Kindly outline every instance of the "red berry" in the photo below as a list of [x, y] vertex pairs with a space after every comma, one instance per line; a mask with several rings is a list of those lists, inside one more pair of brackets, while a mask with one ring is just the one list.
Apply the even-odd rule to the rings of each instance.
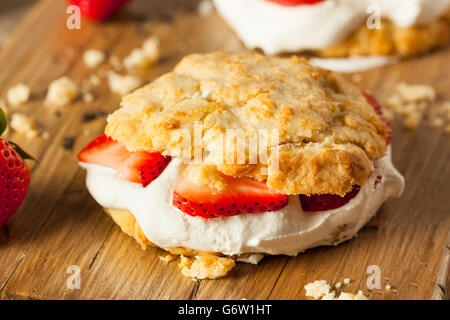
[[381, 120], [387, 125], [388, 130], [386, 139], [386, 143], [389, 145], [392, 139], [392, 129], [389, 124], [389, 123], [383, 114], [382, 109], [380, 105], [376, 99], [370, 94], [365, 92], [363, 92], [364, 95], [369, 104], [373, 107], [375, 111], [378, 115]]
[[199, 216], [205, 218], [212, 218], [220, 216], [231, 216], [246, 213], [253, 213], [279, 210], [288, 204], [288, 196], [268, 189], [264, 182], [260, 182], [247, 178], [237, 178], [225, 176], [226, 186], [223, 190], [217, 190], [205, 185], [198, 185], [193, 183], [186, 177], [180, 176], [175, 188], [173, 195], [173, 205], [182, 211], [192, 216]]
[[268, 1], [273, 2], [279, 4], [279, 5], [288, 6], [308, 5], [311, 5], [320, 2], [325, 1], [323, 0], [265, 0]]
[[86, 17], [95, 20], [103, 20], [108, 18], [121, 8], [128, 0], [68, 0], [71, 4], [79, 6], [82, 14]]
[[25, 199], [30, 182], [31, 171], [25, 162], [22, 158], [7, 141], [0, 139], [0, 227], [2, 227], [14, 214], [19, 208]]
[[299, 195], [302, 207], [304, 211], [316, 212], [317, 211], [325, 211], [335, 209], [341, 207], [346, 204], [358, 194], [360, 190], [359, 186], [355, 185], [350, 192], [349, 192], [343, 197], [336, 195], [331, 194], [317, 195], [313, 195], [309, 196], [305, 195]]
[[79, 161], [90, 164], [94, 164], [114, 169], [124, 178], [132, 182], [141, 183], [144, 188], [160, 175], [164, 170], [170, 161], [171, 157], [165, 157], [158, 153], [138, 152], [131, 152], [127, 150], [125, 146], [113, 140], [105, 135], [101, 135], [94, 140], [78, 154]]

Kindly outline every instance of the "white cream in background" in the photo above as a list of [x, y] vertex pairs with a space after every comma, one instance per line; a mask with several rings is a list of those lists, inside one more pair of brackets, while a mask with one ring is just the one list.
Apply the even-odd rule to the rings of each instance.
[[398, 60], [397, 58], [388, 56], [353, 56], [346, 58], [320, 58], [314, 57], [309, 60], [312, 65], [337, 72], [346, 73], [360, 72], [368, 70], [373, 68], [380, 67], [394, 63]]
[[[377, 211], [388, 198], [400, 196], [404, 188], [404, 179], [392, 165], [390, 153], [385, 158], [375, 162], [373, 174], [354, 199], [340, 208], [323, 212], [303, 212], [298, 196], [291, 196], [287, 206], [278, 211], [258, 214], [245, 214], [229, 217], [206, 219], [187, 215], [172, 205], [172, 193], [179, 174], [184, 165], [180, 159], [174, 158], [159, 177], [144, 189], [139, 183], [130, 182], [120, 177], [115, 170], [95, 165], [80, 163], [87, 171], [86, 185], [88, 189], [96, 201], [105, 208], [126, 209], [133, 213], [146, 236], [151, 242], [163, 248], [184, 247], [202, 251], [221, 252], [230, 255], [249, 253], [283, 254], [294, 255], [309, 248], [321, 245], [335, 245], [354, 236]], [[337, 240], [333, 236], [343, 225], [347, 227]], [[382, 182], [374, 189], [374, 183], [378, 174], [383, 176]], [[251, 256], [247, 262], [257, 263], [262, 256]]]
[[248, 48], [260, 48], [268, 54], [275, 54], [283, 52], [295, 52], [306, 50], [323, 49], [338, 44], [348, 37], [351, 33], [361, 26], [369, 16], [367, 9], [371, 4], [380, 7], [382, 17], [389, 19], [398, 25], [404, 27], [428, 23], [438, 18], [447, 11], [450, 6], [450, 0], [327, 0], [313, 5], [283, 6], [263, 0], [214, 0], [217, 10], [232, 27]]

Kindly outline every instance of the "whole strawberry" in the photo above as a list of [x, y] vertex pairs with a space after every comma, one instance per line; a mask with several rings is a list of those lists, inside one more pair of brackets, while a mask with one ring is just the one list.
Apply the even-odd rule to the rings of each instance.
[[[0, 228], [4, 226], [8, 220], [12, 217], [24, 201], [29, 186], [30, 180], [31, 172], [24, 160], [24, 158], [31, 158], [16, 145], [0, 138]], [[5, 115], [0, 108], [0, 136], [6, 128], [6, 120]]]
[[122, 7], [125, 3], [130, 0], [69, 0], [69, 3], [79, 6], [82, 14], [86, 17], [93, 20], [105, 20], [111, 16]]

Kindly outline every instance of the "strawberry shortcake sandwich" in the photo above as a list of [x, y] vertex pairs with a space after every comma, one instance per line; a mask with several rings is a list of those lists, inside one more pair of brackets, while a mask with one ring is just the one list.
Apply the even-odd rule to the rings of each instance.
[[314, 56], [328, 59], [314, 58], [312, 62], [341, 71], [354, 71], [385, 64], [395, 60], [399, 57], [405, 57], [415, 55], [449, 43], [450, 37], [450, 0], [244, 0], [214, 0], [217, 10], [234, 30], [248, 48], [260, 48], [267, 54], [276, 54], [286, 52], [309, 52]]
[[254, 53], [239, 55], [223, 52], [188, 55], [170, 72], [123, 98], [120, 108], [108, 117], [105, 134], [98, 137], [78, 154], [79, 163], [87, 172], [86, 184], [90, 193], [120, 227], [143, 247], [157, 246], [181, 257], [180, 266], [184, 275], [199, 278], [216, 278], [224, 275], [239, 261], [257, 263], [265, 254], [274, 255], [282, 254], [294, 256], [310, 248], [322, 245], [336, 245], [355, 236], [388, 198], [401, 196], [405, 182], [391, 162], [390, 149], [391, 130], [383, 117], [380, 107], [372, 96], [362, 92], [338, 74], [312, 66], [305, 59], [268, 57]]

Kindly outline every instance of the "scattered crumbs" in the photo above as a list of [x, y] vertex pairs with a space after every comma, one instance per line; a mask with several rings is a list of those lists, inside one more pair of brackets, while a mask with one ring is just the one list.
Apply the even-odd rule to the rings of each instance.
[[363, 78], [361, 74], [354, 74], [352, 77], [352, 81], [356, 83], [358, 83], [362, 82]]
[[114, 55], [113, 55], [109, 58], [109, 62], [113, 68], [117, 71], [121, 71], [122, 69], [122, 65], [120, 60], [118, 56]]
[[137, 77], [130, 75], [121, 75], [111, 71], [108, 74], [108, 81], [111, 91], [117, 93], [122, 96], [138, 88], [142, 83], [141, 79]]
[[168, 263], [174, 260], [176, 258], [172, 255], [168, 254], [164, 256], [159, 256], [159, 258], [160, 260], [165, 262]]
[[340, 282], [338, 282], [335, 284], [335, 288], [339, 289], [342, 285], [342, 283]]
[[317, 280], [304, 286], [304, 288], [306, 292], [306, 296], [311, 297], [315, 298], [313, 299], [318, 299], [325, 295], [329, 293], [331, 288], [329, 284], [324, 280]]
[[90, 136], [91, 135], [91, 131], [89, 129], [85, 129], [84, 131], [83, 129], [83, 135], [86, 136]]
[[76, 137], [72, 136], [68, 136], [70, 137], [64, 137], [63, 140], [63, 144], [62, 144], [64, 149], [69, 151], [73, 150], [73, 147], [75, 143], [76, 139]]
[[86, 50], [84, 53], [83, 59], [86, 66], [90, 68], [94, 68], [96, 67], [105, 61], [106, 55], [103, 51], [90, 49], [92, 50]]
[[412, 281], [411, 286], [412, 286], [416, 288], [418, 288], [418, 284], [417, 283], [413, 283]]
[[331, 287], [325, 280], [317, 280], [308, 284], [304, 287], [306, 292], [306, 297], [311, 297], [315, 299], [328, 300], [368, 300], [368, 297], [364, 295], [364, 294], [360, 289], [356, 295], [351, 293], [342, 292], [337, 298], [335, 291], [330, 291]]
[[388, 290], [392, 289], [391, 288], [391, 286], [390, 285], [386, 285], [385, 289]]
[[94, 101], [94, 95], [92, 93], [88, 92], [83, 94], [83, 101], [86, 103], [92, 103], [90, 102]]
[[128, 56], [124, 58], [123, 63], [126, 69], [130, 71], [137, 69], [145, 69], [150, 67], [159, 59], [160, 53], [160, 40], [156, 37], [153, 36], [144, 41], [142, 47], [134, 49]]
[[83, 114], [82, 118], [82, 122], [89, 122], [105, 116], [106, 114], [105, 112], [98, 110], [100, 111], [87, 112]]
[[68, 77], [64, 76], [54, 81], [50, 84], [45, 101], [45, 104], [49, 106], [63, 106], [69, 104], [77, 95], [78, 90], [75, 84], [74, 84]]
[[101, 81], [99, 77], [97, 75], [93, 74], [89, 77], [89, 81], [88, 79], [90, 85], [92, 86], [96, 86], [100, 85]]
[[180, 259], [179, 268], [181, 269], [181, 273], [185, 276], [197, 279], [216, 279], [225, 276], [230, 270], [234, 268], [235, 264], [234, 260], [229, 258], [214, 256], [216, 255], [206, 255], [198, 256], [193, 260], [182, 255], [181, 254]]
[[10, 88], [7, 92], [7, 100], [10, 106], [14, 107], [22, 104], [28, 101], [30, 96], [30, 90], [28, 86], [22, 83], [20, 83]]
[[199, 15], [204, 16], [208, 16], [212, 14], [214, 7], [211, 1], [209, 0], [203, 0], [201, 1], [200, 1], [197, 8], [198, 10]]
[[42, 138], [47, 140], [48, 138], [49, 140], [50, 134], [48, 132], [44, 132], [42, 135]]
[[38, 134], [35, 123], [26, 116], [22, 114], [18, 113], [14, 113], [11, 117], [10, 126], [13, 130], [19, 133], [24, 135], [29, 139], [35, 138]]
[[343, 283], [347, 285], [348, 284], [352, 281], [351, 280], [350, 278], [346, 278], [342, 281], [345, 282]]
[[332, 291], [328, 293], [323, 296], [321, 300], [336, 300], [336, 295], [335, 291]]
[[405, 83], [399, 83], [395, 88], [394, 93], [390, 96], [386, 102], [386, 113], [388, 118], [395, 118], [397, 115], [401, 117], [406, 128], [413, 129], [417, 128], [424, 118], [425, 113], [436, 99], [437, 95], [433, 87], [425, 85], [409, 85]]

